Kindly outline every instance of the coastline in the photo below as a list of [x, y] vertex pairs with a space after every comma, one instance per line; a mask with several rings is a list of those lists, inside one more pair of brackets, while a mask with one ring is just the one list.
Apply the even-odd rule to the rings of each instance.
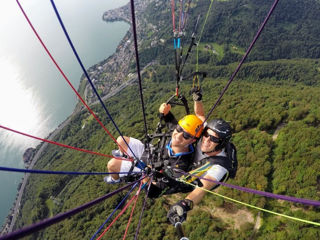
[[[131, 30], [129, 29], [118, 45], [115, 52], [106, 59], [90, 67], [87, 71], [97, 88], [103, 90], [102, 99], [104, 101], [113, 96], [125, 88], [133, 84], [137, 79], [137, 75], [130, 72], [130, 63], [134, 58], [134, 48], [133, 44]], [[18, 188], [17, 196], [1, 228], [0, 236], [12, 232], [15, 225], [16, 220], [19, 215], [21, 205], [21, 201], [27, 184], [30, 173], [26, 173], [23, 178]], [[125, 6], [107, 11], [103, 13], [102, 20], [107, 22], [122, 21], [131, 24], [130, 13], [130, 3], [125, 5]], [[57, 128], [50, 133], [46, 139], [53, 140], [56, 135], [59, 134], [61, 129], [68, 125], [72, 117], [82, 111], [88, 110], [82, 106], [79, 100], [73, 111], [67, 119], [62, 122]], [[81, 91], [81, 83], [86, 80], [84, 73], [80, 79], [79, 91], [81, 95], [90, 107], [100, 103], [89, 88], [90, 85], [86, 83], [84, 91]], [[39, 148], [35, 153], [30, 162], [28, 169], [32, 169], [47, 147], [49, 143], [42, 142], [35, 148]], [[136, 4], [138, 6], [139, 12], [142, 12], [148, 4], [138, 0]], [[151, 62], [144, 67], [141, 71], [142, 74], [147, 67], [148, 67], [156, 62]], [[141, 24], [138, 24], [138, 31]], [[100, 79], [102, 75], [104, 79]], [[139, 22], [139, 17], [136, 21]]]
[[[94, 65], [88, 69], [88, 72], [97, 89], [101, 92], [100, 96], [103, 97], [110, 95], [110, 92], [118, 91], [116, 90], [127, 82], [132, 80], [132, 75], [136, 73], [135, 60], [135, 52], [132, 33], [130, 28], [117, 46], [115, 53], [110, 56], [106, 59]], [[124, 6], [119, 8], [110, 10], [103, 13], [102, 20], [107, 22], [122, 21], [131, 25], [130, 2]], [[145, 20], [142, 16], [144, 11], [152, 0], [139, 0], [135, 2], [136, 10], [136, 22], [138, 39], [141, 39], [144, 33], [147, 29], [147, 24]], [[96, 101], [98, 99], [91, 90], [91, 86], [87, 82], [86, 77], [82, 74], [80, 85], [85, 85], [80, 91], [80, 93], [84, 98], [86, 102], [90, 104]], [[76, 107], [80, 107], [78, 103]], [[138, 43], [140, 46], [141, 40]]]
[[[30, 173], [26, 173], [24, 176], [20, 185], [21, 186], [17, 194], [17, 196], [12, 208], [10, 210], [11, 212], [6, 219], [6, 221], [1, 232], [1, 235], [4, 234], [12, 232], [16, 219], [19, 214], [20, 210], [20, 205], [27, 182], [30, 175]], [[41, 145], [39, 149], [36, 152], [30, 164], [28, 169], [32, 169], [41, 155], [44, 150], [45, 152], [46, 146], [47, 148], [48, 143], [44, 142], [41, 142], [37, 147]], [[53, 132], [49, 134], [48, 140], [53, 140], [54, 137], [59, 133], [61, 129], [67, 125], [70, 121], [70, 120], [73, 115], [73, 112], [69, 117], [56, 128]]]

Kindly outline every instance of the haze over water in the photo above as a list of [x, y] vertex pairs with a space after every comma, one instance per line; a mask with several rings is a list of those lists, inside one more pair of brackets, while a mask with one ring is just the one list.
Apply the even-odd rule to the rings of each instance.
[[[0, 124], [7, 127], [33, 135], [44, 138], [71, 114], [77, 101], [76, 96], [52, 62], [31, 29], [21, 12], [15, 0], [6, 0], [0, 2], [0, 98]], [[100, 0], [56, 0], [55, 4], [84, 65], [87, 68], [105, 59], [115, 51], [116, 47], [129, 28], [128, 24], [122, 22], [108, 23], [102, 21], [102, 15], [104, 11], [125, 5], [129, 0], [106, 1]], [[19, 0], [38, 33], [57, 62], [77, 90], [79, 84], [82, 71], [76, 60], [59, 24], [49, 0]], [[22, 155], [26, 148], [35, 146], [41, 142], [0, 129], [0, 166], [23, 168]], [[17, 193], [17, 187], [23, 175], [14, 173], [0, 172], [0, 226], [8, 214]]]

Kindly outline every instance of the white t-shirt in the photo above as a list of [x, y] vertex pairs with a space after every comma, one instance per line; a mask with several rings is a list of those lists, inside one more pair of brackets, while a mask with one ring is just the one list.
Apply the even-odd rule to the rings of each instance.
[[[217, 164], [215, 164], [206, 172], [201, 176], [204, 177], [209, 176], [219, 181], [220, 181], [227, 172], [228, 172], [227, 169]], [[195, 160], [196, 162], [201, 159], [209, 157], [206, 153], [203, 154], [200, 147], [201, 147], [201, 140], [200, 140], [197, 145], [195, 156]], [[219, 154], [215, 155], [217, 156], [221, 156], [225, 157], [227, 156], [224, 148]]]

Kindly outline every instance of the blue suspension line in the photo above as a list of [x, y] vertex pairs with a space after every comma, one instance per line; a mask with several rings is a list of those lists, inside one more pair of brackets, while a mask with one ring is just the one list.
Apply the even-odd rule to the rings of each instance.
[[[118, 127], [114, 121], [112, 117], [106, 107], [97, 91], [82, 62], [70, 38], [65, 27], [58, 11], [53, 0], [50, 0], [55, 12], [61, 26], [64, 32], [73, 51], [82, 69], [92, 88], [99, 100], [109, 118], [112, 122], [118, 132], [122, 138], [123, 140], [131, 151], [135, 158], [136, 159], [140, 162], [133, 152], [128, 144], [124, 138]], [[143, 167], [145, 164], [141, 162], [142, 163], [140, 163]], [[138, 167], [142, 169], [139, 165]]]
[[105, 221], [94, 234], [90, 239], [90, 240], [94, 240], [99, 232], [100, 232], [105, 225], [111, 218], [114, 214], [124, 202], [129, 196], [130, 194], [138, 184], [138, 183], [139, 182], [135, 183], [131, 189], [130, 189], [126, 195], [116, 207], [113, 211]]
[[1, 240], [8, 239], [18, 239], [24, 237], [28, 235], [36, 232], [40, 230], [48, 227], [74, 215], [87, 209], [109, 198], [140, 181], [144, 179], [140, 177], [140, 179], [127, 185], [116, 190], [103, 196], [70, 210], [66, 212], [57, 214], [53, 217], [42, 220], [41, 221], [14, 231], [6, 235], [0, 237]]
[[[62, 171], [56, 171], [42, 170], [24, 169], [15, 168], [3, 167], [0, 166], [0, 171], [18, 172], [25, 173], [43, 174], [47, 174], [66, 175], [98, 175], [117, 174], [129, 174], [129, 172], [80, 172]], [[142, 173], [140, 172], [131, 172], [134, 173]]]

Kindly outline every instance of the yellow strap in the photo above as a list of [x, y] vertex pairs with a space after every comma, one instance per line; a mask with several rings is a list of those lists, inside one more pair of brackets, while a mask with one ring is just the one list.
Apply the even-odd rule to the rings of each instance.
[[200, 82], [199, 77], [196, 73], [193, 77], [193, 83], [192, 88], [196, 87], [194, 86], [197, 85], [197, 89], [200, 89]]
[[240, 204], [262, 211], [272, 214], [287, 218], [291, 219], [292, 220], [299, 221], [305, 223], [311, 224], [313, 225], [320, 226], [320, 223], [315, 222], [294, 217], [283, 214], [268, 210], [258, 207], [230, 198], [203, 188], [187, 182], [181, 179], [181, 181], [192, 186], [199, 188], [205, 191], [223, 198], [236, 203]]
[[213, 165], [209, 163], [211, 162], [207, 162], [206, 164], [200, 167], [189, 172], [190, 175], [187, 176], [183, 176], [182, 175], [181, 180], [186, 181], [189, 183], [190, 183], [194, 181], [204, 174], [204, 173]]

